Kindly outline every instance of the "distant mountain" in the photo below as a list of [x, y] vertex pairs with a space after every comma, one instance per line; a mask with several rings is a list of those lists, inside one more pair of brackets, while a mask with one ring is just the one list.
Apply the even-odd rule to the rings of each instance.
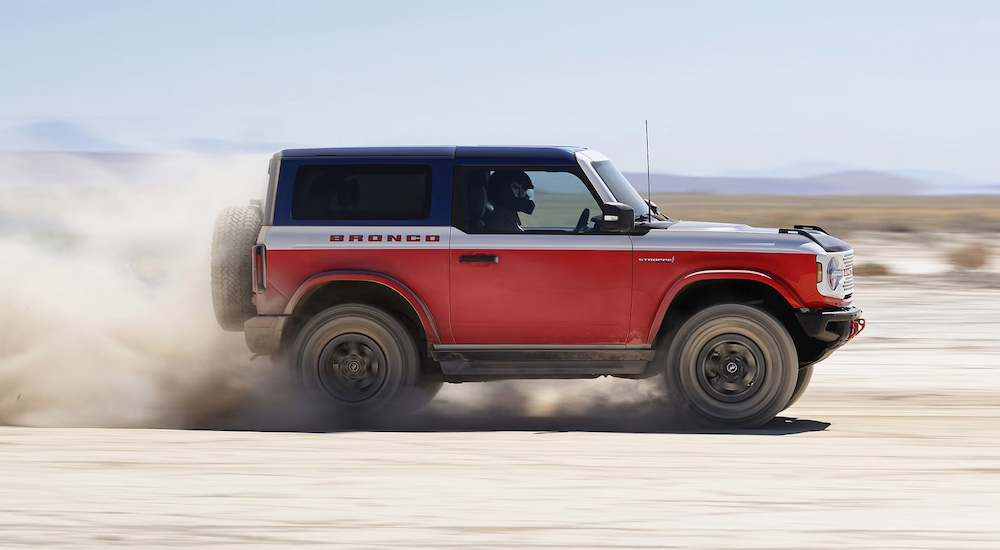
[[69, 186], [92, 187], [123, 186], [167, 186], [186, 183], [210, 173], [221, 182], [243, 177], [260, 177], [261, 167], [266, 165], [269, 154], [215, 155], [188, 152], [152, 153], [86, 153], [39, 151], [0, 152], [0, 186]]
[[[876, 171], [879, 173], [897, 176], [923, 184], [919, 194], [936, 195], [961, 194], [1000, 194], [1000, 181], [985, 181], [947, 172], [930, 170], [896, 169]], [[842, 163], [821, 161], [810, 161], [766, 171], [742, 171], [723, 174], [727, 178], [780, 180], [825, 179], [829, 176], [842, 173], [857, 173], [861, 172], [872, 173], [872, 171], [852, 165]], [[859, 178], [851, 178], [857, 182]]]
[[288, 143], [226, 140], [220, 139], [186, 139], [171, 143], [166, 143], [157, 148], [130, 145], [126, 146], [106, 139], [87, 125], [67, 120], [50, 120], [19, 125], [8, 128], [0, 128], [0, 152], [36, 151], [51, 153], [58, 152], [76, 154], [99, 153], [124, 154], [145, 152], [154, 153], [164, 150], [175, 152], [189, 152], [210, 155], [221, 155], [271, 153], [290, 147]]
[[273, 153], [286, 148], [290, 148], [289, 144], [274, 142], [239, 142], [222, 140], [206, 139], [190, 139], [182, 142], [181, 146], [183, 150], [206, 154], [224, 155], [231, 154], [260, 153]]
[[[795, 178], [761, 177], [704, 177], [667, 174], [650, 174], [651, 190], [658, 192], [713, 193], [722, 194], [823, 194], [827, 195], [838, 194], [920, 194], [927, 191], [927, 186], [922, 182], [891, 173], [857, 170], [814, 176]], [[645, 188], [646, 174], [633, 172], [624, 174], [636, 188], [640, 190]]]
[[3, 149], [78, 152], [120, 152], [126, 149], [97, 135], [87, 126], [69, 121], [55, 120], [21, 125], [13, 128], [0, 136], [0, 145]]
[[844, 163], [825, 161], [806, 161], [770, 170], [762, 171], [738, 171], [720, 174], [724, 177], [751, 178], [766, 178], [795, 179], [844, 172], [863, 170], [861, 167]]
[[892, 173], [923, 182], [928, 186], [928, 194], [942, 195], [947, 194], [1000, 194], [1000, 182], [992, 182], [968, 178], [953, 174], [937, 171], [913, 170], [899, 170]]
[[91, 185], [105, 183], [121, 183], [140, 182], [148, 178], [147, 174], [154, 169], [160, 172], [176, 170], [173, 166], [153, 155], [138, 153], [23, 151], [21, 152], [0, 152], [0, 184], [23, 185]]

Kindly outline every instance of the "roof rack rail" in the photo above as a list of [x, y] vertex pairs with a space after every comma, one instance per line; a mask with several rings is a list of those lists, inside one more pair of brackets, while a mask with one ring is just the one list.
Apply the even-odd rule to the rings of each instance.
[[797, 224], [792, 227], [798, 229], [810, 230], [814, 230], [819, 231], [828, 235], [830, 233], [818, 226], [814, 225], [805, 225]]
[[814, 242], [826, 251], [826, 247], [812, 234], [804, 228], [796, 227], [794, 228], [779, 228], [778, 231], [779, 234], [798, 234], [806, 237]]

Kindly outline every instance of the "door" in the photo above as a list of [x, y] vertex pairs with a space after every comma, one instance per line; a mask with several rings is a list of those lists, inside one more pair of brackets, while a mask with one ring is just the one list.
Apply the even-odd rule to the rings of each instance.
[[452, 232], [450, 254], [452, 329], [457, 345], [562, 345], [583, 346], [626, 343], [631, 304], [631, 240], [627, 235], [603, 233], [591, 219], [601, 215], [600, 205], [576, 167], [508, 168], [466, 167], [462, 172], [464, 215], [458, 217]]

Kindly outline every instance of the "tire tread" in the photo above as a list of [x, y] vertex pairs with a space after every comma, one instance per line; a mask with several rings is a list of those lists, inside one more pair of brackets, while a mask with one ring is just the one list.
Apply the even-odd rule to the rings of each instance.
[[211, 278], [213, 307], [218, 324], [226, 331], [242, 331], [245, 321], [256, 315], [256, 307], [253, 302], [251, 250], [256, 243], [262, 224], [262, 217], [259, 209], [252, 207], [229, 207], [220, 212], [215, 225], [212, 247]]

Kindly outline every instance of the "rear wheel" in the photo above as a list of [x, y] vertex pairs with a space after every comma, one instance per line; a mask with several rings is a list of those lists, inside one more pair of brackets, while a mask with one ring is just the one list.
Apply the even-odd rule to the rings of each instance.
[[667, 376], [668, 390], [673, 401], [713, 423], [744, 427], [754, 427], [766, 423], [787, 406], [795, 388], [798, 362], [794, 344], [786, 329], [768, 313], [750, 306], [739, 304], [723, 304], [710, 307], [694, 315], [682, 325], [673, 339], [668, 354]]
[[306, 324], [298, 335], [291, 351], [294, 364], [305, 390], [319, 402], [344, 412], [360, 415], [367, 415], [385, 410], [391, 406], [412, 409], [412, 404], [419, 400], [418, 382], [420, 365], [417, 349], [412, 336], [395, 317], [383, 310], [368, 305], [350, 304], [332, 307], [318, 314]]

